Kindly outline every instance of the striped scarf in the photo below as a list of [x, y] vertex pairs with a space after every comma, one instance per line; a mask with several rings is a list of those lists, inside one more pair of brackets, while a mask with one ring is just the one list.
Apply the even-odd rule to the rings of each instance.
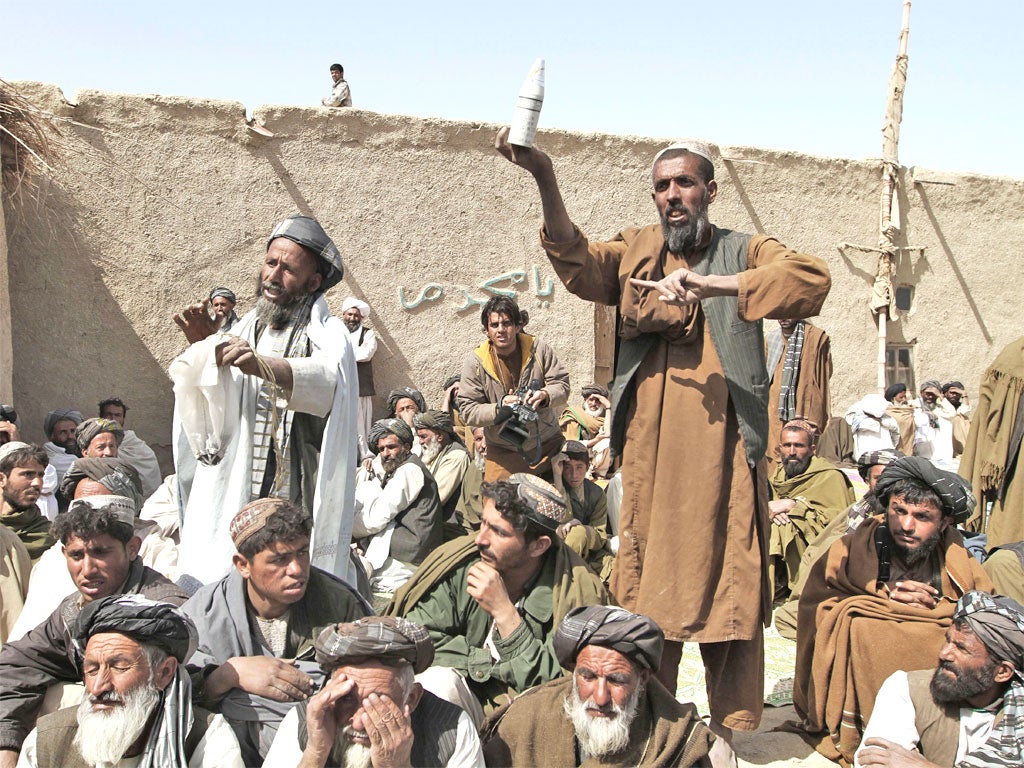
[[796, 396], [799, 377], [805, 326], [803, 320], [796, 323], [793, 333], [790, 336], [786, 345], [782, 376], [778, 415], [780, 420], [785, 423], [796, 417]]
[[[266, 495], [290, 500], [291, 474], [291, 463], [289, 459], [289, 440], [293, 413], [289, 411], [283, 398], [273, 400], [269, 382], [263, 381], [258, 395], [254, 430], [250, 501]], [[281, 358], [306, 357], [310, 354], [307, 330], [312, 304], [317, 295], [310, 294], [299, 306], [286, 327], [290, 334]], [[262, 492], [269, 464], [276, 476], [268, 494]], [[278, 417], [277, 432], [273, 435], [273, 412], [276, 404]], [[256, 329], [256, 341], [257, 345], [264, 328], [261, 323]], [[275, 451], [274, 460], [271, 465], [271, 449]]]

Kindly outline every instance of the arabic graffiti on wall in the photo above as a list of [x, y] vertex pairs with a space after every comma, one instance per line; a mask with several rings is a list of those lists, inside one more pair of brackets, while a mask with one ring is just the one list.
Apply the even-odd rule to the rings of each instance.
[[[542, 281], [540, 269], [537, 265], [533, 265], [529, 282], [527, 272], [523, 270], [509, 271], [487, 279], [474, 288], [456, 287], [453, 292], [457, 295], [461, 295], [461, 302], [453, 302], [449, 304], [457, 314], [485, 304], [492, 296], [501, 295], [514, 298], [519, 293], [526, 292], [531, 281], [538, 306], [547, 308], [554, 291], [554, 279], [549, 277]], [[401, 307], [409, 312], [423, 305], [428, 305], [440, 302], [445, 297], [445, 287], [438, 283], [431, 282], [422, 286], [418, 293], [407, 293], [404, 287], [398, 287], [398, 296]], [[484, 296], [472, 295], [477, 291], [484, 291]]]

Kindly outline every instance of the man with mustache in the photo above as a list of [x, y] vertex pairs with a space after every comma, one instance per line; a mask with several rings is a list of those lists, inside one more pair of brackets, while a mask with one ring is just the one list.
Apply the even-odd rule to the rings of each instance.
[[660, 664], [664, 635], [652, 620], [617, 607], [591, 606], [573, 609], [561, 622], [552, 642], [561, 665], [573, 673], [527, 692], [489, 718], [484, 727], [486, 760], [492, 766], [576, 765], [657, 766], [705, 765], [713, 736], [699, 718], [695, 705], [679, 703], [651, 674]]
[[197, 636], [195, 626], [181, 611], [168, 604], [151, 601], [133, 594], [95, 600], [81, 612], [72, 630], [75, 646], [81, 650], [85, 694], [79, 706], [69, 707], [41, 718], [22, 749], [19, 768], [75, 768], [147, 765], [156, 768], [242, 768], [243, 762], [236, 738], [222, 716], [190, 706], [190, 681], [182, 666], [196, 648]]
[[364, 458], [370, 455], [366, 442], [373, 419], [373, 399], [376, 393], [374, 382], [372, 359], [376, 353], [378, 344], [374, 330], [366, 325], [371, 310], [367, 303], [353, 296], [348, 296], [341, 305], [342, 316], [355, 356], [357, 368], [359, 397], [358, 402], [358, 431], [360, 442], [360, 457]]
[[915, 766], [923, 768], [942, 766], [1018, 766], [1024, 764], [1024, 732], [1019, 721], [1024, 707], [1024, 608], [1014, 600], [973, 591], [961, 597], [938, 656], [938, 666], [935, 670], [896, 671], [881, 687], [854, 766]]
[[429, 667], [435, 651], [427, 630], [405, 619], [371, 616], [349, 623], [341, 623], [324, 629], [316, 640], [316, 658], [328, 680], [324, 687], [307, 701], [299, 704], [284, 720], [264, 763], [264, 768], [398, 768], [402, 766], [450, 766], [454, 768], [484, 768], [479, 736], [469, 716], [462, 709], [424, 690], [413, 676]]
[[65, 472], [79, 454], [79, 450], [75, 435], [76, 427], [84, 420], [84, 416], [79, 411], [69, 408], [60, 408], [49, 412], [44, 420], [44, 432], [48, 439], [43, 445], [57, 474], [56, 482], [59, 484]]
[[[318, 221], [309, 217], [295, 215], [278, 224], [271, 234], [257, 279], [257, 305], [226, 333], [217, 337], [216, 362], [242, 384], [239, 419], [226, 454], [214, 465], [197, 465], [188, 449], [178, 451], [177, 470], [185, 507], [181, 532], [181, 570], [207, 584], [221, 577], [224, 564], [233, 554], [228, 528], [233, 515], [251, 500], [268, 497], [283, 498], [300, 505], [314, 520], [312, 563], [355, 582], [349, 559], [357, 443], [357, 375], [353, 351], [343, 322], [331, 316], [323, 294], [343, 278], [341, 255]], [[190, 344], [200, 341], [217, 332], [204, 300], [174, 317]], [[181, 360], [199, 352], [191, 347]], [[236, 404], [225, 404], [228, 414]]]
[[777, 601], [785, 599], [798, 584], [802, 557], [809, 543], [839, 514], [844, 512], [856, 499], [853, 487], [847, 476], [828, 461], [813, 455], [816, 430], [805, 421], [795, 420], [784, 425], [779, 436], [779, 453], [780, 463], [770, 477], [770, 499], [768, 507], [772, 528], [769, 547], [770, 567]]
[[309, 564], [311, 522], [305, 511], [288, 501], [268, 498], [249, 503], [234, 516], [230, 528], [236, 551], [229, 574], [217, 582], [200, 588], [183, 607], [199, 631], [199, 647], [189, 664], [195, 703], [225, 715], [236, 733], [246, 765], [260, 765], [282, 719], [295, 703], [308, 698], [323, 679], [313, 657], [313, 644], [321, 629], [339, 620], [353, 620], [372, 612], [362, 599], [341, 580]]
[[797, 623], [797, 651], [793, 699], [805, 731], [815, 735], [817, 749], [829, 758], [852, 761], [879, 688], [887, 677], [898, 669], [911, 670], [926, 667], [942, 645], [944, 632], [952, 619], [956, 601], [970, 590], [992, 591], [992, 584], [982, 568], [965, 547], [956, 526], [970, 516], [975, 501], [966, 482], [957, 475], [938, 469], [925, 458], [906, 456], [887, 464], [876, 483], [875, 494], [885, 507], [885, 516], [869, 517], [853, 531], [834, 543], [812, 568], [800, 596]]
[[440, 410], [429, 409], [423, 413], [414, 415], [414, 427], [421, 446], [420, 458], [437, 483], [440, 500], [444, 510], [444, 518], [446, 522], [451, 520], [460, 495], [464, 478], [472, 462], [469, 453], [459, 437], [450, 413]]
[[50, 521], [43, 515], [37, 503], [42, 493], [48, 460], [47, 452], [39, 447], [19, 442], [9, 442], [0, 447], [0, 523], [19, 537], [33, 561], [38, 560], [53, 541], [50, 531]]
[[612, 384], [611, 450], [622, 457], [623, 490], [618, 553], [610, 587], [621, 606], [652, 617], [665, 632], [666, 644], [658, 677], [670, 690], [675, 686], [683, 641], [700, 642], [716, 743], [716, 758], [735, 765], [730, 741], [732, 729], [756, 730], [763, 710], [763, 628], [770, 619], [772, 594], [767, 577], [766, 451], [768, 430], [768, 387], [762, 319], [805, 318], [819, 313], [831, 283], [824, 260], [795, 252], [769, 236], [744, 234], [710, 225], [707, 210], [719, 192], [710, 147], [694, 140], [675, 143], [655, 155], [651, 173], [652, 196], [661, 224], [623, 230], [609, 242], [590, 242], [569, 218], [550, 159], [542, 150], [511, 146], [504, 128], [496, 138], [496, 150], [535, 177], [543, 209], [542, 244], [566, 289], [583, 299], [617, 307], [620, 317], [615, 378]]
[[555, 530], [566, 521], [566, 504], [554, 486], [533, 475], [518, 472], [507, 479], [481, 485], [484, 502], [480, 532], [446, 543], [427, 558], [410, 581], [396, 595], [385, 613], [404, 617], [429, 629], [436, 651], [434, 665], [419, 678], [425, 688], [468, 711], [478, 726], [486, 712], [508, 701], [512, 695], [560, 676], [562, 671], [551, 644], [554, 630], [563, 616], [574, 607], [605, 603], [611, 600], [599, 579], [557, 535]]
[[353, 535], [360, 543], [366, 558], [372, 566], [371, 586], [375, 592], [391, 593], [407, 581], [415, 569], [432, 550], [442, 542], [444, 516], [436, 482], [421, 460], [412, 453], [413, 432], [403, 419], [394, 417], [376, 421], [370, 431], [369, 445], [378, 455], [357, 473], [355, 516]]

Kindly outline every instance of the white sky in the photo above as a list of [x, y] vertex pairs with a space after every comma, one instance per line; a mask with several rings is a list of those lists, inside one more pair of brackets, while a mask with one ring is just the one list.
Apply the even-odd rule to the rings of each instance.
[[[1, 14], [0, 77], [57, 83], [70, 100], [79, 88], [236, 100], [250, 108], [263, 104], [317, 105], [330, 88], [329, 63], [342, 62], [357, 106], [382, 112], [501, 123], [509, 121], [517, 89], [536, 56], [547, 59], [547, 85], [540, 127], [657, 137], [697, 136], [718, 144], [784, 149], [855, 159], [879, 156], [887, 82], [897, 52], [902, 0], [729, 0], [663, 3], [596, 0], [484, 2], [294, 2], [186, 0], [164, 3], [59, 0], [45, 3], [10, 0]], [[911, 12], [908, 79], [899, 155], [903, 165], [1024, 177], [1024, 151], [1021, 146], [1024, 4], [1015, 0], [978, 0], [971, 4], [947, 0], [917, 0]]]

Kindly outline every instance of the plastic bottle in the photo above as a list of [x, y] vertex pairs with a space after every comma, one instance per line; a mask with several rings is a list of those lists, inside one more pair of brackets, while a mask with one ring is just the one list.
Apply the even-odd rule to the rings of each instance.
[[544, 88], [545, 66], [544, 59], [538, 57], [520, 89], [511, 125], [508, 141], [512, 144], [524, 147], [533, 147], [537, 126], [544, 96]]

